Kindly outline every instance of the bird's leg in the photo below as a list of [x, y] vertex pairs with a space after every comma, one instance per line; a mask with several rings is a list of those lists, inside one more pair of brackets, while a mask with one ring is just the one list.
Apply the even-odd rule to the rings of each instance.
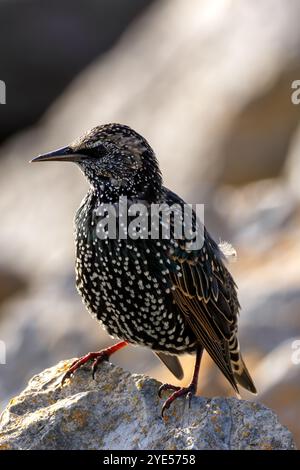
[[163, 405], [161, 413], [163, 419], [165, 410], [169, 408], [173, 401], [177, 398], [181, 396], [186, 396], [189, 401], [189, 406], [190, 408], [191, 400], [192, 396], [196, 393], [199, 372], [201, 360], [203, 352], [203, 348], [198, 346], [197, 350], [195, 366], [192, 381], [188, 387], [179, 387], [169, 384], [163, 384], [159, 389], [158, 393], [160, 398], [163, 391], [168, 390], [172, 390], [173, 392], [165, 402]]
[[90, 352], [84, 356], [74, 361], [71, 365], [68, 370], [64, 375], [62, 379], [61, 384], [63, 385], [66, 379], [70, 378], [75, 372], [79, 368], [86, 363], [91, 360], [93, 360], [92, 369], [92, 374], [93, 378], [94, 378], [97, 367], [102, 361], [109, 359], [110, 355], [116, 352], [124, 347], [129, 344], [125, 341], [121, 341], [105, 349], [95, 352]]

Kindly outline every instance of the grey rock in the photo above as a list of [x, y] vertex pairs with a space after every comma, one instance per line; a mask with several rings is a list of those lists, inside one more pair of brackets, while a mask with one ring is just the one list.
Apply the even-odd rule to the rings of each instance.
[[168, 411], [167, 419], [163, 421], [159, 416], [162, 403], [157, 396], [159, 383], [148, 377], [141, 375], [133, 375], [109, 363], [102, 364], [96, 376], [96, 380], [92, 380], [89, 368], [85, 367], [75, 373], [73, 378], [62, 387], [60, 385], [61, 374], [67, 369], [68, 361], [62, 361], [57, 365], [33, 377], [24, 391], [17, 397], [11, 400], [1, 417], [0, 424], [0, 449], [162, 449], [166, 450], [187, 449], [295, 449], [291, 433], [279, 423], [275, 414], [263, 405], [231, 398], [193, 398], [190, 410], [185, 399], [178, 399]]

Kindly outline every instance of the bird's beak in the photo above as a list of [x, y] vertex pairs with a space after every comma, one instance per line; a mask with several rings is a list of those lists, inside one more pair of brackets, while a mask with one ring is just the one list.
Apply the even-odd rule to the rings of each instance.
[[67, 146], [48, 153], [42, 154], [34, 158], [30, 161], [30, 163], [34, 162], [53, 161], [59, 161], [78, 162], [83, 160], [86, 158], [83, 154], [75, 153], [73, 149]]

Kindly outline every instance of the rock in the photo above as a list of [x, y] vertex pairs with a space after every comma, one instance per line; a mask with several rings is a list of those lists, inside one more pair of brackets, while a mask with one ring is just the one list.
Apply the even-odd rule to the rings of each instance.
[[168, 418], [163, 421], [159, 415], [162, 403], [157, 396], [159, 383], [148, 377], [140, 375], [133, 375], [109, 363], [102, 364], [97, 372], [96, 380], [92, 381], [90, 369], [85, 367], [78, 371], [73, 378], [62, 387], [60, 385], [61, 374], [65, 371], [69, 362], [63, 361], [56, 366], [46, 370], [31, 379], [26, 389], [17, 397], [11, 400], [1, 417], [0, 424], [0, 448], [5, 449], [149, 449], [179, 450], [184, 449], [295, 449], [291, 433], [279, 423], [275, 414], [263, 405], [239, 400], [235, 398], [193, 398], [191, 410], [185, 400], [177, 400], [168, 412]]

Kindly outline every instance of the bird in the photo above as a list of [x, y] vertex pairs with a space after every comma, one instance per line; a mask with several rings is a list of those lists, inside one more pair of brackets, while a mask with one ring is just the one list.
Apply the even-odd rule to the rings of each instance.
[[[239, 397], [239, 385], [256, 395], [256, 388], [241, 355], [238, 338], [238, 321], [240, 309], [236, 284], [227, 266], [227, 260], [231, 245], [216, 243], [198, 217], [194, 208], [191, 209], [191, 226], [188, 231], [182, 229], [180, 234], [175, 233], [177, 228], [185, 229], [186, 223], [182, 215], [188, 206], [182, 198], [164, 186], [159, 164], [155, 152], [144, 137], [127, 125], [111, 123], [96, 126], [65, 147], [36, 156], [31, 162], [75, 162], [89, 182], [89, 189], [75, 215], [75, 256], [76, 286], [89, 313], [101, 324], [111, 337], [118, 339], [117, 343], [105, 349], [87, 354], [73, 363], [63, 377], [62, 385], [84, 364], [91, 360], [93, 378], [100, 363], [129, 344], [150, 348], [169, 369], [177, 379], [182, 379], [184, 374], [179, 358], [184, 352], [196, 356], [193, 378], [186, 388], [164, 383], [159, 390], [160, 398], [165, 391], [170, 393], [162, 407], [161, 416], [165, 418], [165, 412], [178, 397], [187, 397], [190, 406], [192, 396], [196, 394], [201, 360], [204, 350], [209, 354]], [[201, 232], [200, 243], [195, 243], [195, 235]]]

